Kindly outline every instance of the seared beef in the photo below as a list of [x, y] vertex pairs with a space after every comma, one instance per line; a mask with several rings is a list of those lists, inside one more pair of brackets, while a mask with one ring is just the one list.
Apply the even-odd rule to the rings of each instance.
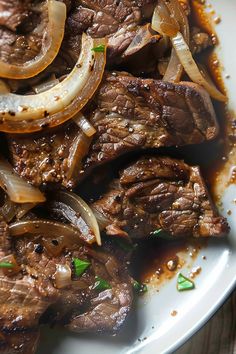
[[[10, 269], [0, 268], [0, 297], [1, 301], [0, 308], [0, 349], [1, 353], [6, 353], [13, 354], [18, 353], [27, 354], [35, 351], [39, 333], [38, 330], [38, 322], [40, 317], [51, 303], [56, 299], [57, 290], [53, 288], [47, 280], [39, 279], [35, 279], [24, 272], [17, 274]], [[12, 255], [13, 251], [12, 243], [9, 234], [7, 225], [2, 221], [0, 224], [0, 261], [3, 262], [9, 259], [4, 257]]]
[[170, 237], [197, 237], [224, 236], [228, 233], [229, 229], [225, 218], [219, 216], [211, 201], [210, 197], [205, 186], [198, 167], [193, 167], [189, 166], [182, 161], [177, 160], [166, 157], [144, 157], [135, 162], [120, 172], [120, 178], [112, 182], [107, 191], [100, 199], [92, 204], [98, 218], [107, 224], [106, 230], [107, 234], [112, 235], [129, 236], [133, 238], [139, 238], [148, 237], [155, 232], [161, 237], [161, 233]]
[[[104, 331], [115, 332], [120, 328], [130, 309], [132, 301], [132, 290], [131, 281], [126, 269], [126, 265], [121, 263], [117, 259], [101, 249], [95, 250], [81, 243], [68, 241], [68, 246], [58, 257], [52, 255], [57, 253], [57, 248], [62, 249], [60, 236], [55, 240], [47, 236], [46, 240], [39, 236], [32, 237], [28, 236], [20, 238], [9, 239], [7, 224], [1, 223], [0, 230], [1, 261], [7, 260], [2, 257], [10, 254], [14, 256], [20, 268], [18, 272], [11, 273], [8, 269], [1, 269], [0, 280], [0, 297], [1, 301], [0, 310], [0, 348], [5, 353], [13, 354], [18, 353], [26, 354], [34, 352], [38, 338], [40, 324], [47, 323], [64, 325], [75, 332], [86, 331]], [[56, 272], [59, 265], [66, 265], [71, 268], [72, 276], [72, 284], [61, 289], [55, 279]], [[76, 275], [73, 261], [74, 257], [91, 262], [89, 268], [80, 276]], [[98, 280], [97, 276], [108, 282], [108, 289], [96, 288]]]
[[7, 63], [20, 64], [32, 59], [38, 54], [41, 48], [42, 37], [43, 35], [42, 30], [38, 26], [39, 23], [46, 23], [47, 20], [45, 12], [40, 11], [40, 7], [43, 2], [39, 2], [37, 5], [31, 1], [27, 0], [0, 0], [0, 59]]
[[85, 168], [91, 167], [100, 163], [109, 161], [126, 152], [143, 148], [157, 148], [163, 146], [176, 146], [200, 143], [214, 138], [218, 131], [215, 115], [210, 99], [206, 91], [199, 86], [191, 83], [185, 82], [177, 84], [150, 79], [135, 78], [124, 73], [115, 73], [106, 75], [98, 93], [96, 97], [96, 107], [93, 111], [89, 113], [89, 118], [97, 131], [88, 157], [85, 161]]
[[48, 133], [39, 133], [27, 135], [19, 135], [11, 136], [10, 141], [10, 149], [12, 153], [14, 166], [19, 174], [24, 177], [32, 183], [36, 185], [39, 185], [43, 183], [58, 183], [63, 182], [67, 185], [68, 182], [66, 177], [67, 163], [71, 147], [78, 132], [77, 124], [72, 123], [68, 126], [63, 126], [56, 130], [52, 130]]
[[[140, 149], [201, 143], [206, 140], [212, 139], [216, 136], [218, 128], [213, 108], [208, 94], [200, 86], [186, 82], [175, 84], [156, 80], [135, 78], [124, 73], [117, 73], [111, 74], [107, 73], [101, 86], [92, 103], [85, 114], [97, 130], [92, 143], [90, 151], [84, 162], [83, 170], [87, 171], [96, 165], [110, 161], [127, 152]], [[71, 147], [78, 132], [77, 124], [71, 123], [68, 127], [64, 126], [52, 132], [32, 134], [25, 136], [10, 136], [9, 141], [14, 166], [17, 172], [35, 185], [51, 182], [61, 182], [66, 186], [72, 186], [74, 181], [68, 183], [65, 174], [67, 167], [67, 161]]]
[[[108, 57], [117, 60], [117, 57], [121, 56], [125, 56], [129, 54], [127, 49], [142, 28], [145, 29], [145, 21], [150, 20], [156, 2], [152, 0], [141, 0], [137, 1], [131, 0], [108, 0], [104, 1], [98, 0], [93, 1], [89, 0], [77, 0], [68, 17], [66, 32], [66, 38], [72, 49], [74, 44], [77, 46], [80, 41], [80, 36], [84, 31], [93, 37], [108, 37]], [[147, 30], [146, 33], [150, 33], [149, 38], [143, 45], [144, 45], [158, 38]], [[141, 44], [136, 50], [140, 50]]]

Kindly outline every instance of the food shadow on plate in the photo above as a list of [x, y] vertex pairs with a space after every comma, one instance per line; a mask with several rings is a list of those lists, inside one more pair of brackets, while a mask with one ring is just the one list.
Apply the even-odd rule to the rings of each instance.
[[[63, 353], [62, 348], [63, 343], [69, 340], [77, 341], [79, 347], [80, 341], [87, 342], [91, 345], [95, 343], [98, 345], [105, 345], [109, 347], [116, 346], [121, 346], [123, 347], [132, 345], [138, 337], [140, 332], [139, 325], [140, 322], [138, 316], [139, 314], [134, 310], [138, 305], [136, 302], [133, 306], [133, 312], [132, 310], [130, 314], [124, 325], [119, 332], [115, 335], [104, 333], [93, 334], [89, 333], [85, 333], [77, 334], [66, 330], [62, 328], [50, 328], [49, 326], [45, 326], [41, 328], [40, 344], [36, 353], [37, 354], [53, 354], [58, 352]], [[92, 354], [91, 352], [87, 354]]]

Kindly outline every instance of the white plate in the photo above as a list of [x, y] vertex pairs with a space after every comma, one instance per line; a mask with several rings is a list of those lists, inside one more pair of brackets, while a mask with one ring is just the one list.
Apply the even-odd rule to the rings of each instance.
[[[196, 290], [180, 294], [176, 290], [176, 278], [161, 288], [159, 293], [151, 292], [139, 301], [136, 312], [132, 313], [133, 318], [128, 321], [122, 335], [117, 337], [97, 337], [85, 335], [76, 335], [63, 331], [58, 331], [46, 329], [43, 331], [38, 354], [124, 354], [138, 353], [148, 354], [171, 353], [181, 345], [211, 317], [217, 309], [226, 299], [236, 284], [236, 205], [233, 201], [236, 197], [236, 186], [230, 186], [225, 192], [223, 199], [223, 215], [229, 209], [233, 210], [231, 216], [227, 216], [232, 230], [228, 240], [212, 240], [206, 249], [202, 250], [195, 261], [195, 265], [202, 266], [202, 272], [195, 280]], [[222, 21], [216, 28], [220, 39], [219, 54], [224, 67], [224, 75], [229, 74], [231, 78], [226, 80], [226, 85], [229, 91], [230, 107], [236, 111], [236, 47], [233, 43], [235, 42], [236, 18], [236, 0], [210, 0], [213, 7], [221, 17]], [[174, 318], [170, 314], [174, 309], [179, 313]], [[203, 253], [207, 257], [207, 261], [202, 259]], [[138, 338], [145, 339], [140, 342]]]

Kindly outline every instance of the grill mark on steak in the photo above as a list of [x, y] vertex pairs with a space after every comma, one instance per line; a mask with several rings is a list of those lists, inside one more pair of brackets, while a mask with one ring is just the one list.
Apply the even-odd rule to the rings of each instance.
[[[85, 114], [97, 130], [88, 155], [84, 162], [83, 170], [88, 171], [99, 164], [108, 162], [127, 152], [148, 148], [156, 148], [200, 143], [215, 138], [218, 128], [214, 111], [209, 96], [200, 86], [186, 82], [174, 84], [157, 80], [136, 78], [124, 73], [106, 73], [101, 86]], [[19, 174], [37, 186], [43, 183], [53, 182], [73, 186], [77, 181], [66, 181], [67, 158], [75, 137], [78, 133], [78, 127], [73, 123], [69, 123], [53, 131], [20, 136], [9, 135], [9, 144], [14, 167]]]
[[108, 225], [106, 229], [107, 234], [112, 235], [129, 236], [133, 238], [145, 238], [155, 231], [161, 229], [170, 236], [175, 237], [199, 237], [224, 236], [228, 233], [229, 229], [226, 218], [219, 216], [210, 198], [203, 180], [201, 176], [199, 168], [195, 166], [191, 167], [181, 161], [166, 157], [145, 157], [138, 160], [120, 172], [120, 178], [112, 182], [108, 188], [107, 192], [98, 200], [91, 205], [97, 216], [102, 215], [107, 221]]

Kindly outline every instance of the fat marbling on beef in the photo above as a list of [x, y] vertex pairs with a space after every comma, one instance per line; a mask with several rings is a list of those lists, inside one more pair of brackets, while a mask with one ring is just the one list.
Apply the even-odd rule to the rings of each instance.
[[[187, 82], [176, 84], [157, 80], [136, 78], [125, 73], [106, 73], [103, 81], [93, 100], [84, 113], [94, 126], [96, 130], [89, 153], [85, 158], [82, 170], [88, 171], [99, 164], [108, 162], [127, 152], [143, 149], [196, 144], [215, 138], [218, 131], [218, 127], [212, 104], [209, 96], [204, 89], [195, 84]], [[68, 181], [66, 176], [68, 158], [76, 136], [79, 130], [75, 123], [69, 123], [55, 130], [28, 135], [9, 135], [9, 143], [13, 164], [18, 174], [25, 178], [35, 185], [51, 182], [62, 183], [66, 186], [73, 186], [76, 181]], [[77, 175], [79, 179], [79, 169]]]
[[144, 238], [161, 231], [166, 237], [209, 237], [214, 236], [218, 237], [227, 235], [229, 228], [226, 219], [218, 215], [209, 195], [200, 173], [199, 167], [195, 166], [189, 166], [182, 161], [167, 157], [152, 157], [148, 156], [139, 159], [131, 164], [120, 172], [120, 177], [112, 182], [108, 188], [107, 192], [98, 200], [91, 205], [97, 217], [106, 227], [107, 234], [112, 235], [129, 236], [132, 238]]
[[[6, 224], [3, 221], [0, 225], [0, 243], [1, 261], [6, 260], [6, 256], [14, 256], [20, 269], [16, 272], [11, 273], [11, 269], [1, 269], [0, 282], [1, 315], [0, 320], [0, 352], [7, 354], [30, 354], [35, 351], [39, 335], [40, 325], [45, 323], [62, 325], [75, 332], [87, 331], [91, 332], [116, 332], [120, 327], [129, 313], [133, 297], [131, 279], [127, 272], [126, 265], [103, 249], [95, 249], [87, 247], [83, 242], [72, 243], [73, 237], [68, 242], [68, 248], [65, 244], [63, 250], [59, 255], [55, 256], [62, 248], [60, 234], [56, 238], [47, 236], [46, 241], [43, 235], [16, 237], [10, 235]], [[55, 277], [58, 267], [63, 265], [71, 268], [72, 278], [72, 284], [63, 288], [58, 288]], [[90, 262], [88, 269], [81, 275], [77, 277], [74, 266], [73, 257]], [[110, 287], [106, 289], [96, 289], [96, 276], [107, 281]], [[50, 248], [48, 242], [52, 242]]]

